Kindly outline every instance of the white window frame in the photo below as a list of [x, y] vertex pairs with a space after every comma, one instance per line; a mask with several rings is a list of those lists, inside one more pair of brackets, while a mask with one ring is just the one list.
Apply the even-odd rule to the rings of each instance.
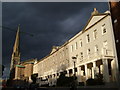
[[96, 28], [93, 32], [93, 35], [94, 41], [97, 37], [97, 30]]
[[82, 44], [82, 39], [80, 39], [80, 47], [82, 47], [83, 43]]
[[[103, 24], [101, 28], [102, 30], [102, 35], [103, 35], [107, 33], [106, 24]], [[104, 29], [106, 29], [106, 32], [104, 34]]]
[[77, 48], [77, 41], [75, 44], [75, 51]]
[[103, 42], [103, 47], [107, 49], [108, 48], [108, 44], [107, 40]]
[[87, 55], [90, 55], [90, 49], [91, 48], [87, 49]]
[[71, 52], [73, 52], [73, 45], [71, 45]]
[[83, 60], [83, 52], [80, 52], [80, 59]]
[[86, 35], [87, 43], [91, 42], [90, 41], [90, 35], [88, 34]]
[[108, 44], [107, 40], [103, 42], [103, 54], [107, 55]]
[[95, 53], [98, 53], [99, 49], [98, 50], [98, 45], [95, 45]]

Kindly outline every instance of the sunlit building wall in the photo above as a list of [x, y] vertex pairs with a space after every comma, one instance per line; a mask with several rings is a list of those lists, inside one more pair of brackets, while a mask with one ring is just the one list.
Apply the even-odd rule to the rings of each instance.
[[[59, 78], [59, 75], [64, 71], [68, 77], [73, 76], [73, 74], [76, 74], [78, 83], [79, 82], [86, 82], [87, 79], [91, 78], [95, 79], [96, 75], [102, 75], [105, 83], [116, 82], [117, 82], [118, 78], [117, 79], [118, 67], [118, 62], [116, 54], [116, 50], [114, 38], [113, 29], [110, 13], [111, 12], [107, 11], [104, 13], [99, 13], [95, 8], [94, 10], [91, 15], [91, 16], [86, 25], [81, 31], [72, 38], [69, 40], [64, 44], [60, 46], [54, 46], [50, 54], [37, 62], [33, 67], [33, 73], [38, 73], [37, 81], [40, 85], [44, 84], [55, 85], [56, 83], [57, 78]], [[76, 59], [71, 58], [73, 57], [76, 57]], [[75, 65], [74, 67], [74, 63], [75, 61]]]

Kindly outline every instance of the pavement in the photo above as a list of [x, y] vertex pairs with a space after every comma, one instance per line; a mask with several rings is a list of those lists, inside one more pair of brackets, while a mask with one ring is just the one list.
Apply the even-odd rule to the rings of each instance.
[[87, 88], [89, 87], [83, 88], [79, 87], [77, 88], [63, 87], [46, 87], [32, 88], [14, 88], [10, 87], [8, 88], [2, 88], [2, 90], [120, 90], [117, 88], [102, 88], [98, 87], [97, 89], [97, 87], [93, 88]]

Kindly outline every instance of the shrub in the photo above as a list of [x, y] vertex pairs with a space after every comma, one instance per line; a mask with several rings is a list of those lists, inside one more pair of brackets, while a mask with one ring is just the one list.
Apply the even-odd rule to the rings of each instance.
[[104, 85], [103, 79], [103, 75], [101, 74], [97, 74], [95, 79], [89, 78], [88, 80], [87, 78], [86, 85], [90, 86], [88, 85]]
[[86, 85], [90, 86], [88, 85], [96, 85], [96, 83], [94, 79], [90, 78], [91, 79], [87, 79], [86, 84]]
[[62, 86], [60, 87], [69, 86], [71, 85], [71, 81], [72, 83], [74, 78], [72, 77], [66, 77], [64, 73], [62, 73], [57, 80], [57, 86]]
[[78, 86], [79, 85], [80, 86], [84, 86], [84, 82], [79, 82]]

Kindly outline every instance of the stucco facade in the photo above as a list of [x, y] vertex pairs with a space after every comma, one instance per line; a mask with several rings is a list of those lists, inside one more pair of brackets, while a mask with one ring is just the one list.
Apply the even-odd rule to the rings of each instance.
[[[72, 38], [70, 40], [66, 41], [66, 43], [60, 46], [53, 47], [51, 53], [47, 56], [35, 63], [33, 67], [33, 73], [38, 73], [38, 80], [37, 80], [40, 85], [43, 84], [47, 83], [51, 86], [56, 84], [56, 81], [62, 71], [66, 71], [66, 76], [73, 76], [74, 72], [74, 61], [75, 63], [75, 71], [77, 78], [78, 82], [85, 82], [87, 79], [92, 78], [94, 79], [97, 74], [99, 74], [103, 75], [103, 78], [104, 82], [108, 83], [109, 82], [117, 82], [118, 78], [118, 62], [117, 57], [115, 44], [113, 30], [110, 13], [107, 11], [104, 13], [98, 13], [98, 12], [95, 8], [94, 11], [91, 16], [86, 25], [81, 31]], [[47, 79], [46, 81], [42, 82], [42, 80], [44, 80]], [[76, 57], [76, 59], [71, 58], [73, 57]]]

